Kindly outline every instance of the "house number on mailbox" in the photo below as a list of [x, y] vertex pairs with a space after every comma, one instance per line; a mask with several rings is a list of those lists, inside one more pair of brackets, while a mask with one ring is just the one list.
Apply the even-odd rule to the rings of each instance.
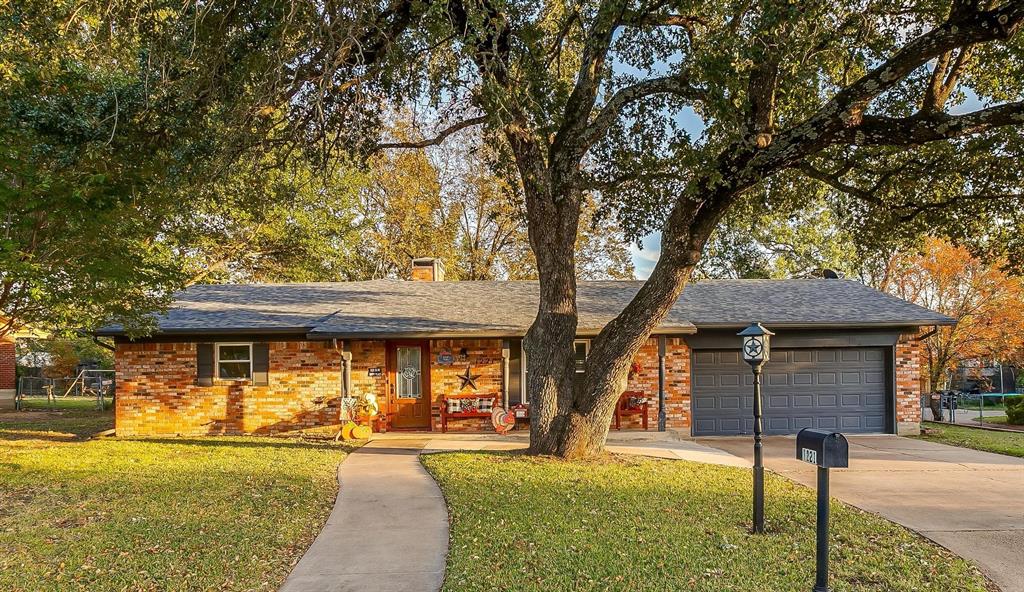
[[806, 448], [802, 448], [802, 460], [809, 463], [813, 464], [817, 464], [817, 451], [810, 449]]

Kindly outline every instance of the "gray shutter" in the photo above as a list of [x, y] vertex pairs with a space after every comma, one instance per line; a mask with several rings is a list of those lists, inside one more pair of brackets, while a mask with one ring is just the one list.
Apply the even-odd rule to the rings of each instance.
[[526, 402], [525, 398], [523, 394], [525, 390], [521, 384], [522, 372], [521, 339], [510, 340], [509, 378], [509, 405], [515, 405]]
[[201, 343], [197, 345], [197, 384], [200, 386], [212, 386], [214, 373], [214, 345], [210, 343]]
[[254, 343], [252, 346], [252, 352], [253, 384], [259, 386], [265, 386], [269, 384], [269, 343]]

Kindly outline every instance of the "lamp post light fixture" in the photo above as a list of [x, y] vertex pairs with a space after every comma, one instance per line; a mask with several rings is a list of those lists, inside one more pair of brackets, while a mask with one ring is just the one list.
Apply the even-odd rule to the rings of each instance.
[[753, 405], [754, 458], [753, 471], [754, 492], [753, 501], [753, 533], [764, 533], [764, 478], [762, 428], [761, 371], [763, 366], [770, 358], [770, 337], [774, 334], [759, 323], [753, 323], [738, 334], [742, 339], [742, 354], [744, 361], [751, 365], [753, 373], [754, 400]]

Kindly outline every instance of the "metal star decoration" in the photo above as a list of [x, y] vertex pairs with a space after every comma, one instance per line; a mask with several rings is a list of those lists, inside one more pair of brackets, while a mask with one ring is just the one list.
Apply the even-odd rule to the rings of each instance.
[[471, 366], [468, 364], [464, 374], [457, 376], [461, 382], [460, 390], [465, 388], [468, 386], [472, 387], [473, 390], [477, 390], [476, 379], [480, 377], [479, 375], [471, 375]]

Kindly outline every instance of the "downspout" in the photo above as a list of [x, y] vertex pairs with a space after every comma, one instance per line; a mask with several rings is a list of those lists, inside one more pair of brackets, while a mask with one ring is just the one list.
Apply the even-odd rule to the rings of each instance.
[[510, 341], [506, 339], [502, 341], [502, 408], [507, 411], [509, 408], [509, 375], [510, 353]]
[[659, 357], [659, 369], [658, 392], [658, 431], [662, 432], [666, 431], [666, 412], [665, 395], [666, 359], [667, 340], [665, 335], [658, 335]]

